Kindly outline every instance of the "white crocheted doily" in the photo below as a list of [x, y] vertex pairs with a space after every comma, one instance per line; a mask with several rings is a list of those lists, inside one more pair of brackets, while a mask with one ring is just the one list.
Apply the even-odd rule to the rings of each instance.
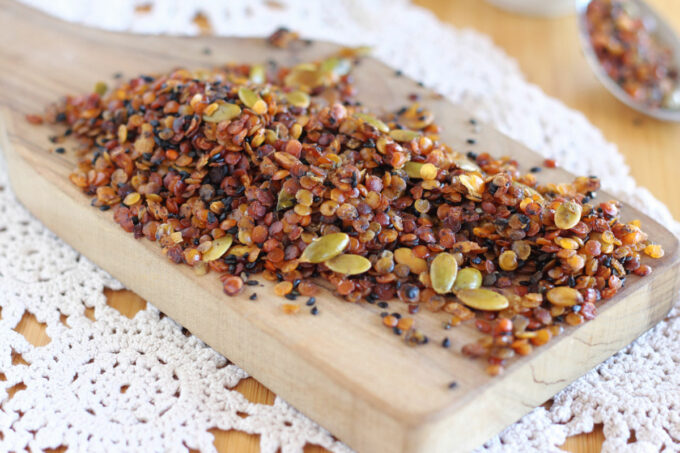
[[[273, 405], [253, 404], [231, 388], [248, 375], [194, 337], [183, 335], [181, 327], [149, 305], [130, 320], [106, 304], [103, 287], [120, 288], [120, 284], [49, 232], [18, 203], [8, 185], [5, 163], [0, 162], [0, 451], [35, 451], [66, 444], [74, 451], [186, 451], [190, 448], [214, 452], [211, 428], [232, 429], [260, 435], [262, 452], [299, 452], [306, 443], [318, 444], [336, 452], [350, 450], [327, 432], [278, 398]], [[104, 28], [145, 33], [197, 33], [197, 27], [191, 20], [199, 9], [209, 17], [215, 34], [265, 36], [280, 24], [304, 32], [305, 37], [374, 46], [374, 55], [442, 93], [483, 120], [576, 173], [601, 175], [606, 189], [680, 233], [680, 228], [664, 205], [634, 183], [620, 153], [584, 117], [525, 81], [516, 64], [485, 36], [471, 30], [457, 30], [438, 21], [431, 13], [402, 1], [386, 0], [317, 2], [308, 0], [272, 1], [224, 0], [220, 1], [158, 0], [147, 14], [134, 13], [135, 1], [25, 0], [33, 5], [62, 18]], [[605, 451], [680, 451], [680, 320], [672, 314], [653, 330], [557, 395], [551, 409], [538, 408], [484, 446], [482, 450], [504, 452], [557, 451], [567, 436], [590, 431], [595, 423], [604, 423]], [[46, 326], [51, 342], [36, 348], [14, 330], [26, 311]], [[21, 382], [27, 387], [9, 400], [7, 390]], [[13, 353], [20, 354], [29, 365], [13, 362]], [[85, 315], [85, 307], [94, 308], [95, 322]]]

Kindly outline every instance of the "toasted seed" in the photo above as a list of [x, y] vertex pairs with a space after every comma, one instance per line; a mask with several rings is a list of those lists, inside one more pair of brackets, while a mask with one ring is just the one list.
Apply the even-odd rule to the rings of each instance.
[[212, 241], [212, 247], [203, 254], [202, 259], [205, 262], [213, 261], [218, 259], [222, 257], [226, 252], [232, 244], [234, 238], [230, 235], [226, 235]]
[[438, 254], [432, 261], [430, 265], [430, 278], [432, 287], [438, 294], [445, 294], [450, 291], [456, 279], [458, 271], [457, 261], [453, 255], [445, 252]]
[[305, 108], [309, 107], [311, 100], [309, 95], [303, 91], [299, 90], [294, 90], [286, 95], [286, 100], [293, 106], [301, 108]]
[[467, 267], [459, 270], [453, 286], [453, 290], [457, 291], [465, 289], [476, 289], [481, 287], [483, 279], [481, 272], [477, 269], [473, 267]]
[[403, 168], [407, 174], [410, 178], [414, 178], [428, 180], [432, 180], [436, 178], [438, 171], [436, 167], [432, 163], [427, 163], [415, 162], [409, 161], [404, 164]]
[[252, 107], [252, 109], [256, 114], [261, 115], [265, 114], [267, 111], [268, 107], [267, 103], [263, 100], [262, 99], [258, 99], [254, 104]]
[[428, 181], [434, 180], [437, 176], [438, 171], [436, 167], [431, 163], [425, 163], [420, 169], [420, 177], [425, 180], [430, 180]]
[[253, 83], [261, 84], [265, 82], [266, 77], [264, 65], [258, 64], [252, 66], [250, 71], [249, 78]]
[[257, 101], [261, 100], [258, 94], [248, 88], [241, 86], [238, 90], [238, 94], [239, 98], [243, 103], [246, 107], [253, 108]]
[[568, 201], [561, 204], [555, 211], [554, 220], [556, 226], [561, 229], [569, 229], [574, 227], [581, 220], [582, 209], [581, 205], [573, 201]]
[[517, 255], [514, 251], [510, 250], [506, 250], [499, 256], [498, 261], [500, 268], [505, 271], [512, 271], [518, 268], [518, 262]]
[[404, 164], [403, 168], [404, 170], [410, 178], [422, 178], [420, 173], [422, 166], [423, 168], [424, 163], [409, 161]]
[[229, 103], [220, 104], [214, 112], [209, 115], [204, 115], [203, 120], [207, 122], [218, 122], [227, 121], [232, 119], [240, 115], [241, 109], [238, 105]]
[[394, 129], [389, 132], [390, 137], [399, 142], [408, 142], [421, 136], [419, 133], [414, 131], [401, 129]]
[[343, 58], [331, 57], [322, 62], [319, 69], [323, 72], [331, 72], [337, 76], [341, 76], [345, 75], [349, 73], [352, 67], [351, 61]]
[[140, 201], [141, 197], [139, 193], [135, 192], [132, 192], [127, 195], [123, 201], [123, 203], [127, 206], [131, 206], [135, 204]]
[[402, 264], [407, 266], [411, 272], [415, 274], [419, 274], [428, 270], [427, 262], [425, 260], [414, 255], [412, 250], [408, 248], [399, 248], [394, 251], [394, 259], [398, 264]]
[[565, 286], [551, 288], [546, 294], [547, 299], [554, 305], [561, 306], [571, 306], [583, 303], [583, 296], [579, 291], [573, 288]]
[[476, 289], [464, 289], [457, 292], [456, 295], [464, 304], [472, 308], [489, 311], [497, 311], [502, 310], [508, 307], [509, 303], [508, 299], [504, 296], [491, 290], [481, 288]]
[[464, 174], [459, 176], [460, 182], [467, 188], [471, 195], [476, 196], [480, 196], [484, 189], [484, 180], [479, 176], [475, 174]]
[[300, 260], [312, 263], [319, 263], [330, 260], [340, 254], [347, 246], [349, 242], [349, 236], [344, 233], [331, 233], [315, 240], [306, 247], [301, 256]]
[[352, 254], [341, 254], [329, 260], [324, 263], [330, 270], [347, 275], [355, 275], [363, 273], [369, 270], [372, 265], [370, 261], [363, 256]]
[[95, 86], [94, 91], [101, 96], [102, 96], [107, 92], [108, 88], [107, 84], [101, 81], [100, 81], [95, 84]]
[[468, 159], [458, 159], [453, 162], [458, 168], [464, 170], [464, 171], [477, 172], [482, 172], [481, 168], [476, 164], [472, 161]]
[[355, 116], [376, 128], [378, 130], [384, 133], [389, 133], [389, 127], [385, 123], [371, 115], [364, 113], [356, 113]]
[[283, 187], [279, 192], [278, 196], [277, 205], [276, 209], [279, 211], [291, 208], [295, 205], [295, 197], [287, 192]]

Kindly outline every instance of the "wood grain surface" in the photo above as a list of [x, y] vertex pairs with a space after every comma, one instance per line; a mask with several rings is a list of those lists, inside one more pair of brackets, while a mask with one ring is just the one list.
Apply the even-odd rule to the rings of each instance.
[[[438, 1], [422, 2], [425, 6], [429, 7], [444, 20], [449, 20], [459, 26], [471, 26], [488, 33], [512, 55], [519, 59], [522, 69], [531, 81], [538, 83], [549, 93], [561, 98], [570, 105], [579, 108], [578, 83], [590, 82], [596, 84], [578, 53], [576, 42], [575, 25], [569, 19], [549, 20], [528, 19], [503, 13], [477, 1]], [[660, 152], [660, 144], [678, 142], [678, 128], [650, 120], [642, 119], [611, 98], [609, 104], [611, 108], [608, 114], [600, 112], [609, 95], [600, 88], [602, 99], [591, 106], [587, 103], [580, 107], [595, 124], [602, 128], [610, 140], [617, 142], [615, 138], [608, 134], [608, 127], [622, 135], [621, 145], [638, 144], [631, 147], [630, 152], [656, 145], [650, 148], [650, 152]], [[646, 153], [644, 158], [638, 155], [639, 161], [654, 169], [649, 175], [649, 180], [657, 183], [658, 192], [653, 184], [647, 184], [657, 196], [664, 199], [658, 191], [674, 190], [666, 195], [669, 201], [677, 191], [679, 182], [670, 177], [672, 165], [652, 165], [655, 158]], [[258, 437], [238, 433], [213, 430], [219, 451], [258, 451]], [[133, 316], [144, 304], [140, 297], [128, 291], [109, 292], [109, 303], [127, 316]], [[236, 388], [253, 401], [271, 403], [274, 395], [255, 380], [247, 379]], [[601, 441], [601, 431], [591, 435], [569, 440], [564, 447], [571, 451], [596, 451]], [[27, 315], [18, 329], [37, 342], [44, 341], [44, 332], [31, 315]], [[559, 62], [552, 62], [549, 58], [565, 57], [555, 50], [562, 49], [565, 42], [572, 44], [577, 58], [564, 58]], [[556, 77], [572, 66], [583, 73], [554, 83]], [[538, 63], [537, 50], [528, 51], [533, 46], [539, 46], [546, 53], [543, 65]], [[634, 134], [649, 127], [655, 128], [651, 133]], [[642, 183], [645, 179], [635, 172], [640, 170], [635, 166], [633, 173]], [[626, 149], [622, 145], [622, 152], [634, 163]], [[675, 205], [671, 207], [677, 215], [680, 206]], [[668, 2], [657, 0], [661, 9]], [[545, 35], [554, 36], [554, 39], [542, 38], [535, 37]], [[657, 141], [644, 142], [651, 136]], [[513, 30], [513, 24], [524, 32]], [[625, 120], [630, 120], [630, 124], [622, 125]], [[595, 90], [600, 86], [594, 85], [590, 90]], [[664, 169], [668, 177], [663, 179]], [[309, 446], [309, 452], [317, 449]], [[655, 157], [661, 159], [665, 153]], [[552, 43], [552, 49], [546, 42]], [[526, 31], [528, 26], [532, 33]], [[635, 124], [635, 129], [629, 126]]]

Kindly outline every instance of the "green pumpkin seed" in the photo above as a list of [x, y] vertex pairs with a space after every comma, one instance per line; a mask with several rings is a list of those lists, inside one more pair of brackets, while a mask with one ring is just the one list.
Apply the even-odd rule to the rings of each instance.
[[410, 178], [420, 178], [420, 170], [424, 164], [422, 163], [410, 161], [404, 164], [403, 169], [409, 177]]
[[287, 190], [281, 189], [278, 195], [277, 205], [276, 209], [279, 211], [291, 208], [295, 205], [295, 197], [286, 191]]
[[344, 233], [331, 233], [315, 240], [306, 247], [302, 254], [300, 260], [304, 262], [319, 263], [327, 261], [337, 256], [346, 248], [349, 243], [349, 236]]
[[296, 65], [284, 79], [284, 85], [288, 87], [302, 87], [313, 88], [320, 85], [323, 81], [323, 73], [314, 64], [308, 63]]
[[356, 113], [355, 116], [376, 128], [378, 130], [384, 133], [389, 133], [389, 127], [385, 123], [371, 115], [363, 113]]
[[214, 122], [216, 123], [230, 120], [240, 115], [241, 109], [238, 105], [229, 103], [225, 103], [220, 105], [211, 115], [204, 115], [203, 120], [207, 122]]
[[343, 76], [349, 73], [352, 69], [352, 65], [350, 61], [343, 58], [332, 57], [327, 59], [322, 62], [320, 68], [322, 72], [331, 72], [337, 76]]
[[457, 291], [465, 289], [476, 289], [481, 287], [483, 279], [481, 272], [477, 269], [472, 267], [467, 267], [460, 270], [459, 271], [453, 286], [453, 290]]
[[425, 163], [409, 161], [404, 164], [403, 169], [410, 178], [423, 179], [435, 179], [437, 174], [437, 168], [433, 164], [429, 163]]
[[400, 142], [409, 142], [420, 137], [419, 133], [414, 131], [402, 129], [394, 129], [389, 132], [390, 137], [394, 139], [395, 141]]
[[250, 108], [253, 108], [254, 106], [260, 99], [259, 95], [253, 91], [243, 86], [239, 88], [238, 93], [239, 98], [243, 103], [245, 105]]
[[289, 93], [285, 95], [287, 102], [293, 106], [301, 108], [305, 108], [309, 107], [310, 103], [310, 96], [306, 93], [300, 90], [296, 90]]
[[566, 307], [569, 306], [573, 306], [583, 302], [583, 295], [577, 290], [570, 287], [563, 286], [553, 288], [546, 293], [546, 297], [553, 305]]
[[106, 93], [108, 89], [107, 84], [101, 81], [100, 81], [95, 84], [94, 91], [101, 96], [102, 96]]
[[205, 262], [213, 261], [218, 259], [222, 257], [227, 251], [232, 244], [233, 240], [232, 235], [226, 235], [212, 241], [212, 245], [210, 249], [203, 254], [202, 259]]
[[561, 229], [571, 229], [580, 221], [582, 212], [582, 206], [573, 201], [568, 201], [561, 204], [557, 209], [554, 216], [554, 221], [556, 226]]
[[458, 159], [453, 162], [458, 168], [464, 170], [464, 171], [475, 172], [482, 172], [481, 168], [475, 163], [472, 161], [468, 159]]
[[464, 304], [472, 308], [488, 311], [497, 311], [502, 310], [508, 307], [509, 303], [508, 299], [504, 296], [491, 290], [481, 288], [476, 289], [464, 289], [457, 292], [456, 295]]
[[257, 84], [261, 84], [265, 82], [266, 78], [265, 69], [263, 65], [252, 65], [249, 76], [250, 81]]
[[445, 252], [438, 254], [432, 261], [430, 265], [430, 278], [433, 290], [439, 294], [446, 294], [450, 291], [456, 279], [458, 271], [457, 261], [453, 255]]
[[363, 273], [369, 270], [372, 265], [370, 261], [363, 256], [352, 254], [343, 254], [329, 260], [324, 263], [330, 270], [347, 275], [355, 275]]

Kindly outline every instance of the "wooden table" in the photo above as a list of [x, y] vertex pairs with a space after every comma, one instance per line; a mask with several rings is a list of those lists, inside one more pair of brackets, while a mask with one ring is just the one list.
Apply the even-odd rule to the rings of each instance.
[[[654, 195], [667, 204], [675, 217], [680, 219], [680, 179], [675, 175], [680, 162], [680, 125], [664, 123], [644, 117], [620, 103], [603, 89], [588, 68], [579, 48], [576, 32], [577, 28], [573, 17], [554, 19], [537, 19], [505, 13], [479, 0], [416, 0], [417, 3], [433, 11], [441, 20], [459, 27], [474, 28], [488, 35], [511, 56], [517, 59], [529, 82], [535, 83], [548, 94], [561, 100], [569, 106], [583, 112], [604, 134], [607, 139], [618, 145], [638, 183], [650, 189]], [[259, 452], [259, 437], [238, 432], [212, 429], [219, 452]], [[108, 303], [130, 318], [146, 306], [146, 302], [130, 291], [107, 291]], [[569, 438], [562, 448], [572, 452], [587, 453], [599, 451], [604, 437], [600, 426], [594, 432]], [[252, 378], [241, 381], [235, 389], [255, 403], [273, 404], [275, 395]], [[36, 345], [46, 344], [50, 340], [32, 315], [26, 314], [17, 329]], [[676, 0], [648, 0], [669, 19], [676, 30], [680, 30], [680, 3]], [[320, 447], [309, 445], [304, 449], [306, 453], [326, 451]]]

